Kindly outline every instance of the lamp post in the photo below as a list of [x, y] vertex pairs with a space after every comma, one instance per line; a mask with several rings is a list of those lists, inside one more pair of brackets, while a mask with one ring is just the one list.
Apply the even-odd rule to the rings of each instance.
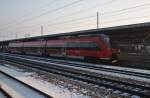
[[97, 30], [99, 27], [99, 12], [97, 12]]

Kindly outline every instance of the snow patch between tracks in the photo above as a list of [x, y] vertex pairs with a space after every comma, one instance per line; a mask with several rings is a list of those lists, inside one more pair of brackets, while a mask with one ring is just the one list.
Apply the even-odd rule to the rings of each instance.
[[36, 79], [35, 77], [31, 77], [35, 74], [30, 72], [29, 73], [27, 72], [20, 72], [19, 69], [14, 69], [17, 67], [12, 67], [12, 69], [10, 65], [5, 65], [7, 66], [0, 65], [0, 70], [4, 71], [4, 72], [9, 74], [10, 75], [11, 75], [20, 80], [26, 83], [47, 94], [54, 97], [55, 98], [90, 98], [89, 96], [81, 95], [83, 94], [78, 94], [71, 92], [68, 90], [62, 87], [59, 87], [53, 84], [51, 84], [48, 82], [41, 79]]

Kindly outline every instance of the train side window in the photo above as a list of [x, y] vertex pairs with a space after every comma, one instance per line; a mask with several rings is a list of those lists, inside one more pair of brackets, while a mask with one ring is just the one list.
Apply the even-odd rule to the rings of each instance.
[[98, 43], [90, 42], [70, 42], [66, 43], [66, 45], [67, 48], [71, 48], [84, 49], [96, 50], [100, 50], [100, 45], [96, 44]]
[[51, 48], [62, 48], [66, 46], [64, 45], [57, 44], [59, 45], [55, 44], [57, 45], [49, 45], [46, 47]]

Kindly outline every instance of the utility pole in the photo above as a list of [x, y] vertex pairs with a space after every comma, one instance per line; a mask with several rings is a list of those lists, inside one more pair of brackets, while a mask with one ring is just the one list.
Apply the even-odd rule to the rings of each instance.
[[97, 12], [97, 30], [99, 27], [99, 12]]
[[15, 35], [16, 39], [18, 38], [18, 34], [17, 31]]
[[43, 26], [41, 26], [41, 37], [43, 34]]
[[[4, 53], [5, 51], [4, 50], [5, 46], [3, 42], [2, 51], [2, 65], [6, 64], [5, 63], [5, 58]], [[3, 35], [3, 41], [5, 41], [5, 32]]]

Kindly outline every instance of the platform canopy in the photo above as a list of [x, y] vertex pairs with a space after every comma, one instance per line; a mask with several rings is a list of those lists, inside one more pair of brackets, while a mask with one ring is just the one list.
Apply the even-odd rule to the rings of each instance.
[[[26, 40], [24, 41], [32, 40], [48, 39], [50, 38], [55, 39], [62, 37], [73, 36], [86, 35], [99, 34], [103, 33], [109, 35], [114, 38], [115, 37], [127, 37], [132, 36], [134, 38], [135, 36], [135, 38], [147, 36], [149, 33], [150, 35], [150, 22], [146, 22], [148, 23], [143, 23], [135, 24], [127, 25], [112, 27], [103, 28], [95, 29], [85, 30], [81, 31], [69, 32], [64, 33], [62, 32], [58, 32], [59, 34], [48, 35], [40, 36], [25, 38], [19, 39], [9, 40], [5, 41], [5, 42], [14, 41]], [[2, 41], [3, 43], [4, 41]]]

